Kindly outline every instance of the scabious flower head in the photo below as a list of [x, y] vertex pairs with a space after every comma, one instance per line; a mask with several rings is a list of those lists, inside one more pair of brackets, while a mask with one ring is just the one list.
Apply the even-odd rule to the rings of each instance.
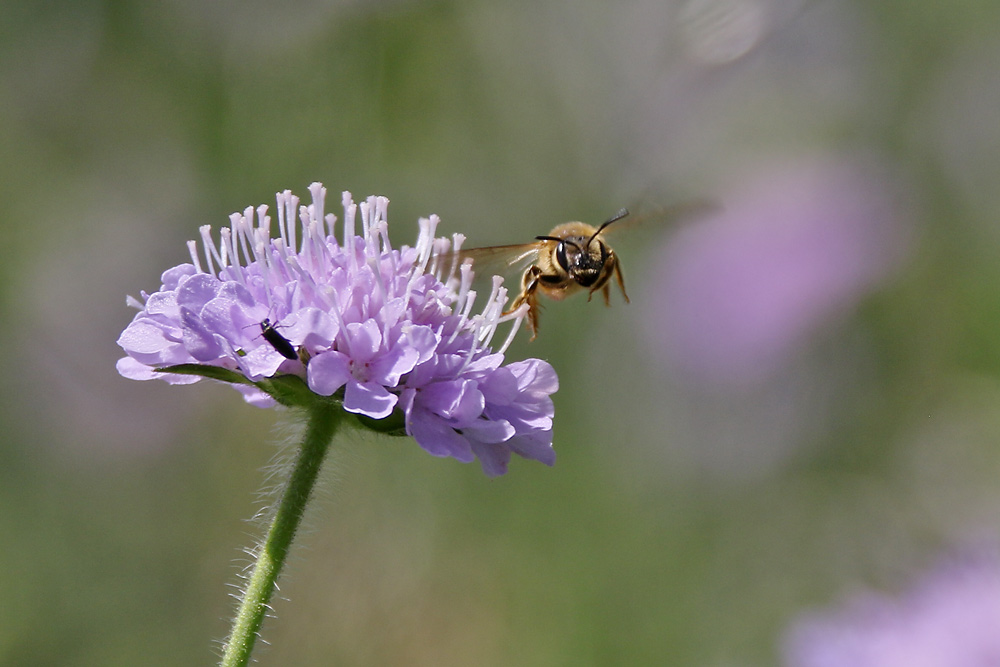
[[[429, 453], [470, 463], [476, 456], [491, 477], [506, 472], [511, 453], [553, 465], [551, 395], [559, 385], [551, 365], [536, 359], [503, 365], [504, 354], [525, 313], [503, 314], [508, 293], [496, 276], [482, 310], [476, 315], [471, 266], [454, 261], [463, 237], [433, 238], [439, 218], [421, 219], [416, 247], [391, 248], [387, 231], [387, 198], [372, 196], [358, 206], [343, 192], [343, 239], [335, 237], [336, 216], [324, 213], [326, 189], [316, 182], [310, 188], [313, 204], [303, 207], [289, 191], [277, 194], [277, 234], [273, 239], [266, 205], [232, 214], [216, 243], [208, 225], [201, 228], [203, 260], [194, 241], [188, 243], [191, 261], [164, 271], [159, 291], [128, 301], [140, 311], [117, 340], [127, 354], [116, 366], [123, 376], [138, 380], [161, 379], [171, 383], [191, 383], [206, 377], [231, 381], [249, 403], [264, 407], [289, 400], [272, 380], [298, 378], [313, 396], [332, 397], [347, 411], [375, 420], [402, 414], [404, 431]], [[505, 343], [495, 352], [489, 346], [500, 323], [513, 321]], [[361, 230], [355, 229], [359, 211]]]
[[837, 612], [810, 615], [800, 620], [792, 627], [785, 644], [785, 666], [790, 667], [995, 667], [1000, 665], [1000, 560], [992, 554], [988, 557], [979, 556], [967, 562], [953, 562], [930, 575], [913, 590], [899, 600], [872, 594], [857, 598]]

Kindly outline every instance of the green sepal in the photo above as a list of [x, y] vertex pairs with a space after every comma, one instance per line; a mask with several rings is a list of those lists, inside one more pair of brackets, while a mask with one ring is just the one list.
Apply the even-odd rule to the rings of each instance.
[[207, 365], [186, 363], [166, 367], [156, 368], [156, 372], [180, 374], [183, 375], [195, 375], [225, 382], [250, 385], [254, 384], [246, 378], [243, 374], [223, 367]]
[[405, 416], [403, 412], [397, 408], [388, 416], [382, 419], [374, 419], [365, 415], [357, 414], [355, 416], [360, 425], [366, 429], [392, 436], [406, 436], [405, 425]]
[[[198, 364], [181, 364], [154, 369], [158, 372], [198, 376], [224, 382], [254, 386], [270, 396], [281, 405], [292, 408], [343, 410], [343, 389], [328, 397], [315, 394], [301, 377], [291, 374], [280, 375], [253, 382], [240, 373], [223, 367]], [[365, 429], [392, 436], [405, 436], [405, 414], [397, 408], [388, 417], [381, 419], [375, 419], [359, 414], [354, 415], [358, 423]]]
[[342, 399], [336, 396], [327, 397], [318, 395], [311, 390], [303, 379], [296, 375], [286, 374], [264, 379], [253, 384], [276, 400], [280, 404], [290, 407], [298, 407], [311, 409], [321, 407], [324, 403], [329, 405], [330, 409], [341, 409]]

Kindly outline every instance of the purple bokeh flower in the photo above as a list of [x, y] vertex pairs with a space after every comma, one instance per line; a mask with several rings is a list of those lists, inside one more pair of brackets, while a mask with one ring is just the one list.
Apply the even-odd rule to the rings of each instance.
[[[298, 376], [315, 395], [338, 397], [347, 411], [379, 420], [401, 410], [405, 430], [429, 453], [469, 462], [478, 457], [487, 475], [504, 474], [512, 453], [553, 465], [551, 395], [559, 385], [554, 371], [546, 362], [535, 359], [503, 365], [503, 356], [525, 313], [503, 314], [508, 293], [497, 276], [480, 315], [471, 313], [476, 298], [470, 265], [454, 266], [449, 255], [463, 240], [434, 239], [438, 218], [421, 219], [417, 247], [391, 248], [387, 232], [387, 198], [370, 197], [358, 206], [345, 191], [343, 242], [334, 237], [335, 216], [324, 214], [325, 189], [318, 182], [310, 186], [313, 203], [305, 207], [288, 191], [278, 194], [278, 236], [273, 239], [266, 205], [233, 214], [217, 245], [208, 226], [201, 227], [204, 265], [194, 241], [189, 242], [191, 261], [164, 272], [160, 291], [128, 301], [140, 311], [117, 340], [127, 354], [116, 366], [123, 376], [138, 380], [161, 379], [174, 384], [200, 381], [201, 375], [158, 371], [167, 367], [196, 364], [209, 377], [211, 368], [246, 381], [232, 383], [249, 403], [264, 407], [275, 404], [265, 380], [281, 376]], [[514, 321], [505, 343], [495, 352], [489, 346], [500, 323]], [[355, 218], [360, 208], [362, 232], [356, 235]]]
[[930, 575], [913, 590], [897, 601], [874, 593], [859, 597], [836, 612], [809, 615], [797, 622], [787, 635], [784, 648], [784, 665], [790, 667], [1000, 667], [1000, 560], [994, 555], [973, 562], [951, 563]]
[[724, 208], [718, 215], [682, 229], [663, 251], [658, 271], [649, 281], [647, 338], [652, 352], [664, 365], [710, 383], [735, 384], [767, 378], [795, 351], [805, 338], [852, 306], [892, 271], [907, 244], [895, 211], [891, 184], [882, 169], [861, 159], [826, 159], [803, 160], [774, 167], [762, 167], [723, 197]]

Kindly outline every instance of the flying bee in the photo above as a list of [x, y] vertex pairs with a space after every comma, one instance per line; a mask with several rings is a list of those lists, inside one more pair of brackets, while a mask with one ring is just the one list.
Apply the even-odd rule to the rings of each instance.
[[547, 235], [538, 235], [532, 243], [468, 249], [457, 251], [457, 263], [471, 261], [474, 271], [484, 275], [494, 269], [502, 270], [529, 263], [521, 277], [520, 292], [504, 315], [514, 312], [524, 304], [528, 305], [527, 320], [532, 340], [536, 339], [539, 325], [539, 295], [558, 301], [578, 292], [587, 291], [589, 301], [595, 292], [601, 291], [605, 304], [609, 306], [612, 277], [618, 286], [626, 303], [630, 303], [619, 258], [605, 239], [608, 232], [632, 226], [651, 219], [674, 219], [716, 208], [712, 202], [698, 200], [631, 219], [625, 224], [614, 225], [631, 214], [624, 207], [597, 227], [581, 222], [569, 222], [558, 225]]
[[536, 236], [537, 245], [535, 261], [524, 272], [521, 278], [521, 292], [513, 301], [509, 312], [516, 310], [524, 304], [528, 304], [527, 320], [532, 341], [537, 337], [539, 313], [538, 295], [542, 294], [553, 300], [561, 300], [581, 290], [588, 290], [588, 302], [596, 291], [601, 290], [606, 305], [610, 305], [610, 280], [614, 278], [626, 302], [630, 301], [626, 291], [622, 270], [616, 254], [605, 241], [602, 234], [608, 226], [628, 215], [628, 210], [624, 208], [597, 227], [581, 222], [569, 222], [558, 225], [548, 235]]
[[461, 250], [458, 254], [459, 261], [471, 261], [474, 270], [499, 264], [510, 267], [529, 262], [521, 277], [520, 291], [505, 314], [513, 313], [524, 304], [528, 304], [527, 321], [532, 341], [537, 337], [539, 322], [539, 294], [558, 301], [583, 290], [588, 290], [588, 301], [596, 291], [601, 290], [606, 305], [610, 305], [610, 280], [614, 278], [626, 302], [629, 301], [620, 264], [616, 254], [604, 240], [604, 232], [610, 225], [630, 215], [624, 207], [598, 227], [582, 222], [569, 222], [558, 225], [547, 235], [538, 235], [532, 243]]

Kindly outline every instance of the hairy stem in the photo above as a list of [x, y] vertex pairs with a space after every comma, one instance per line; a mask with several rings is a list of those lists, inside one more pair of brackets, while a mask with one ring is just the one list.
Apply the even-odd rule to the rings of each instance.
[[243, 596], [220, 665], [224, 667], [243, 667], [248, 664], [279, 575], [315, 484], [320, 469], [342, 415], [340, 411], [321, 403], [310, 408], [305, 435], [290, 477], [283, 491]]

